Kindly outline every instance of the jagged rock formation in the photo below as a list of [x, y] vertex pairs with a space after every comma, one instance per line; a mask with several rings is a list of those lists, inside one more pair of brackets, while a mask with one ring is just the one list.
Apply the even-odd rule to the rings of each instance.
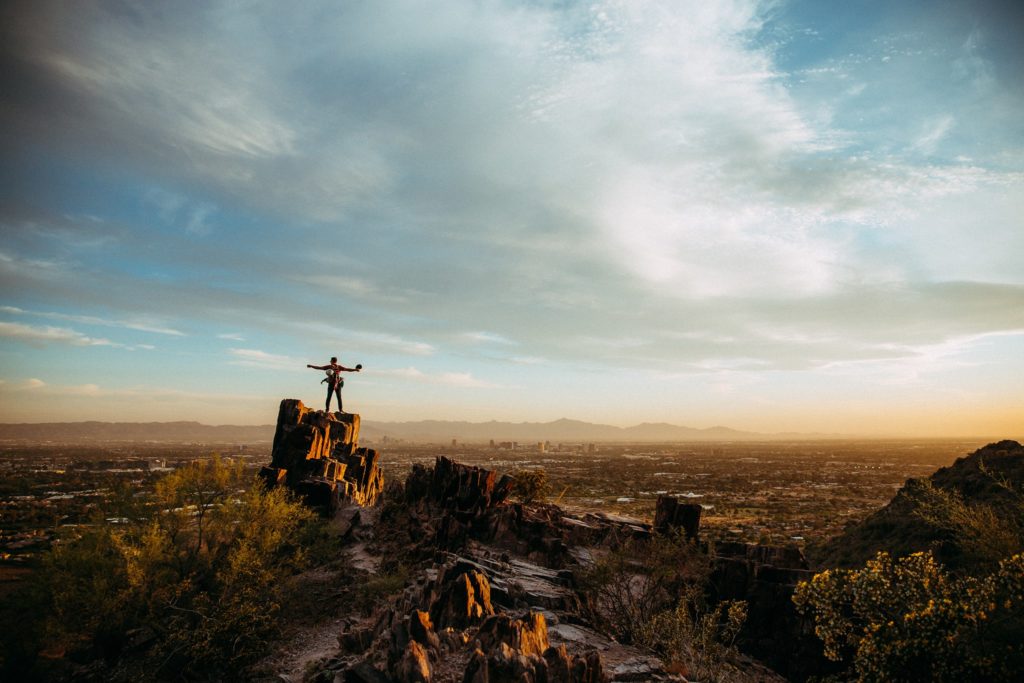
[[286, 485], [301, 495], [308, 504], [330, 514], [345, 500], [363, 506], [375, 504], [383, 489], [384, 482], [376, 450], [358, 447], [360, 415], [344, 413], [328, 413], [307, 408], [298, 399], [285, 399], [281, 401], [273, 443], [271, 464], [261, 470], [260, 475], [269, 486]]
[[[510, 502], [511, 478], [439, 457], [432, 468], [416, 464], [403, 484], [391, 483], [376, 522], [384, 531], [366, 543], [364, 551], [411, 569], [403, 589], [365, 618], [348, 620], [338, 639], [340, 651], [309, 679], [316, 683], [406, 681], [445, 683], [517, 682], [684, 681], [694, 660], [686, 655], [669, 667], [651, 652], [616, 642], [600, 631], [609, 611], [588, 588], [588, 568], [608, 569], [599, 558], [628, 556], [622, 576], [629, 600], [636, 581], [664, 566], [643, 563], [644, 549], [661, 550], [657, 535], [682, 533], [690, 543], [669, 550], [706, 582], [704, 598], [711, 604], [724, 600], [745, 600], [748, 617], [737, 641], [742, 651], [758, 660], [736, 656], [729, 664], [743, 681], [780, 681], [777, 671], [796, 681], [835, 672], [824, 659], [810, 617], [799, 616], [791, 600], [796, 585], [814, 575], [799, 548], [699, 541], [701, 508], [669, 497], [658, 498], [654, 524], [605, 514], [570, 514], [555, 505]], [[350, 427], [281, 404], [283, 417], [275, 445], [275, 463], [291, 463], [299, 482], [309, 480], [310, 463], [354, 453], [358, 422]], [[993, 501], [1008, 493], [989, 473], [1018, 482], [1024, 480], [1024, 447], [1002, 441], [933, 474], [934, 484]], [[290, 483], [289, 466], [276, 476]], [[659, 589], [670, 594], [680, 586], [670, 583]], [[899, 495], [886, 510], [897, 509]], [[888, 535], [903, 533], [890, 525]], [[332, 443], [332, 433], [343, 434]]]
[[615, 642], [579, 620], [580, 602], [574, 583], [580, 557], [589, 555], [582, 547], [612, 546], [628, 538], [650, 538], [651, 525], [605, 515], [570, 516], [553, 505], [527, 505], [506, 502], [510, 482], [490, 471], [438, 458], [433, 468], [415, 467], [403, 486], [391, 485], [381, 516], [389, 531], [380, 552], [389, 554], [388, 548], [400, 548], [423, 568], [385, 608], [361, 623], [351, 623], [339, 637], [342, 652], [312, 679], [316, 681], [419, 681], [593, 683], [604, 681], [683, 681], [683, 677], [669, 673], [655, 656]]
[[[852, 568], [861, 566], [881, 551], [900, 556], [931, 549], [941, 561], [949, 567], [958, 568], [970, 562], [971, 558], [962, 556], [959, 539], [947, 529], [937, 527], [916, 513], [921, 482], [910, 478], [886, 506], [827, 542], [807, 549], [814, 566]], [[967, 456], [957, 459], [951, 466], [938, 469], [929, 479], [936, 488], [959, 493], [968, 504], [984, 504], [1005, 515], [1016, 514], [1014, 505], [1007, 505], [1014, 495], [1000, 483], [1006, 483], [1020, 490], [1024, 484], [1024, 446], [1015, 441], [1006, 440], [988, 445]]]
[[659, 495], [657, 499], [655, 513], [654, 528], [658, 533], [667, 534], [677, 530], [682, 530], [688, 540], [697, 540], [702, 510], [702, 507], [698, 504], [681, 503], [675, 496]]

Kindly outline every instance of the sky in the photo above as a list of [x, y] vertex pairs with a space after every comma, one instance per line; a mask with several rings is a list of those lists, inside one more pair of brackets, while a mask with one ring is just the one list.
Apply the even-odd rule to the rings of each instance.
[[31, 2], [4, 2], [0, 21], [0, 422], [197, 420], [209, 424], [272, 424], [282, 397], [323, 405], [322, 373], [305, 368], [335, 356], [364, 372], [347, 376], [344, 406], [370, 420], [550, 421], [561, 417], [625, 426], [643, 422], [860, 435], [1020, 437], [1024, 432], [1024, 75], [1024, 3], [1005, 1], [618, 1], [386, 0], [338, 2]]

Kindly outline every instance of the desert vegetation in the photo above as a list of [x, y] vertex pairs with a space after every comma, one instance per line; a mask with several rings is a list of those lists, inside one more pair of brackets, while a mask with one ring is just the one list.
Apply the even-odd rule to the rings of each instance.
[[[982, 457], [973, 469], [965, 468], [966, 475], [953, 480], [954, 467], [931, 478], [942, 482], [954, 480], [959, 486], [938, 487], [932, 480], [907, 482], [896, 507], [911, 514], [911, 521], [932, 533], [933, 548], [898, 557], [883, 551], [859, 568], [826, 570], [798, 586], [794, 599], [799, 609], [813, 616], [816, 634], [822, 639], [827, 657], [846, 666], [844, 678], [861, 681], [1017, 681], [1024, 664], [1024, 495], [1019, 484], [990, 469]], [[1006, 458], [1003, 466], [1013, 468], [1021, 463]], [[973, 499], [968, 499], [960, 489], [972, 490]]]
[[679, 532], [640, 540], [630, 539], [595, 560], [580, 576], [581, 592], [584, 597], [584, 615], [591, 623], [601, 625], [606, 633], [622, 642], [632, 643], [657, 653], [665, 660], [668, 670], [701, 681], [730, 681], [745, 680], [735, 662], [740, 656], [734, 644], [747, 615], [747, 604], [741, 600], [724, 600], [712, 605], [706, 598], [711, 569], [711, 560], [707, 553]]
[[117, 518], [97, 509], [91, 524], [78, 527], [46, 553], [25, 589], [9, 597], [5, 605], [5, 633], [2, 665], [6, 680], [59, 677], [64, 674], [59, 667], [81, 662], [122, 663], [108, 672], [108, 678], [127, 680], [161, 678], [227, 678], [261, 655], [265, 646], [276, 633], [285, 579], [308, 564], [317, 544], [329, 543], [322, 524], [282, 489], [268, 491], [241, 470], [216, 458], [182, 467], [158, 481], [152, 494], [120, 502]]

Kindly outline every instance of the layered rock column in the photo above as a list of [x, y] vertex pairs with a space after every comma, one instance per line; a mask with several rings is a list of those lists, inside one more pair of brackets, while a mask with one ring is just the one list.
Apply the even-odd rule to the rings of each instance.
[[376, 450], [358, 447], [360, 418], [358, 414], [330, 413], [309, 409], [298, 399], [283, 399], [280, 405], [276, 430], [273, 443], [271, 464], [261, 470], [260, 475], [269, 486], [285, 485], [298, 493], [310, 505], [328, 513], [333, 512], [341, 502], [348, 501], [364, 506], [374, 504], [383, 489], [383, 474], [378, 464], [378, 455]]
[[693, 541], [697, 540], [699, 531], [702, 509], [699, 504], [691, 504], [681, 503], [675, 496], [659, 495], [656, 504], [654, 528], [658, 533], [668, 534], [676, 530], [682, 529], [687, 539]]

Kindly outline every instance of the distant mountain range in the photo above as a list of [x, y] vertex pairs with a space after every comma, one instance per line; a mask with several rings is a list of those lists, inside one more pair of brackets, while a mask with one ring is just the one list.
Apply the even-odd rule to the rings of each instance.
[[[379, 422], [363, 420], [361, 434], [365, 440], [379, 441], [384, 437], [416, 442], [447, 443], [452, 439], [464, 442], [486, 443], [490, 440], [527, 443], [544, 441], [565, 442], [670, 442], [837, 438], [835, 434], [778, 433], [770, 434], [742, 431], [720, 426], [700, 429], [663, 423], [646, 423], [624, 428], [562, 418], [553, 422], [539, 423], [531, 422], [517, 423], [493, 421], [480, 423], [457, 421]], [[239, 426], [213, 426], [190, 421], [135, 423], [89, 421], [81, 422], [0, 424], [0, 440], [16, 440], [70, 442], [116, 441], [146, 442], [253, 443], [272, 441], [275, 425]]]
[[545, 441], [578, 442], [660, 442], [761, 440], [783, 438], [825, 438], [825, 435], [767, 434], [743, 431], [721, 426], [700, 429], [663, 423], [645, 423], [625, 428], [562, 418], [558, 420], [543, 423], [533, 422], [516, 423], [493, 421], [479, 423], [460, 421], [439, 421], [395, 422], [383, 423], [364, 421], [361, 431], [368, 438], [378, 438], [385, 436], [413, 441], [446, 442], [455, 439], [466, 442], [513, 441], [524, 443]]

